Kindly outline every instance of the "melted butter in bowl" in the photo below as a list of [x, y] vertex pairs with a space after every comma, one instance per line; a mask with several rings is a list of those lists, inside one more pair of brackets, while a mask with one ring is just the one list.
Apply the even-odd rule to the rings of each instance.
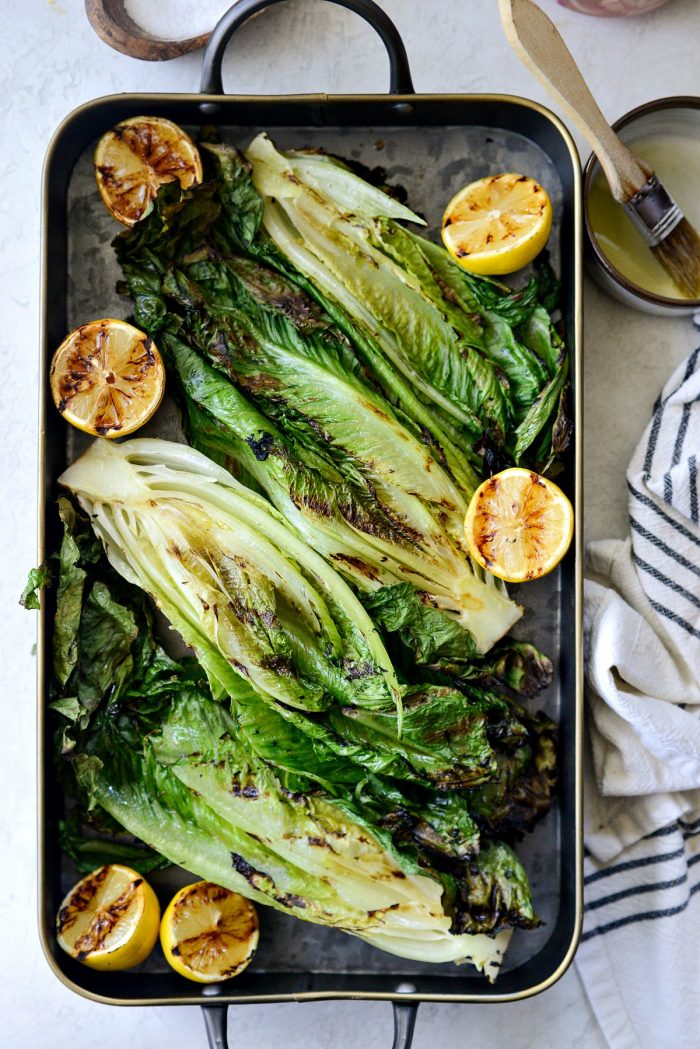
[[[586, 166], [584, 189], [586, 224], [589, 242], [589, 262], [593, 275], [603, 287], [625, 303], [645, 311], [664, 314], [689, 313], [700, 307], [700, 301], [685, 298], [657, 260], [623, 208], [613, 198], [597, 159], [592, 157]], [[618, 121], [614, 126], [621, 139], [653, 169], [692, 225], [700, 232], [700, 99], [680, 98], [660, 100], [642, 107]]]

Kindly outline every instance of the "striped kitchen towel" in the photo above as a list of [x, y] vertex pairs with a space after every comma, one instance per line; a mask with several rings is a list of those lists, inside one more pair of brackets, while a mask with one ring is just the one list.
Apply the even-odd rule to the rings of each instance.
[[585, 780], [584, 928], [576, 963], [592, 1006], [611, 1049], [698, 1049], [700, 1045], [700, 530], [698, 511], [700, 443], [700, 348], [673, 374], [654, 407], [653, 416], [628, 469], [630, 535], [627, 539], [596, 542], [588, 546], [585, 609], [587, 676], [587, 720], [589, 747]]

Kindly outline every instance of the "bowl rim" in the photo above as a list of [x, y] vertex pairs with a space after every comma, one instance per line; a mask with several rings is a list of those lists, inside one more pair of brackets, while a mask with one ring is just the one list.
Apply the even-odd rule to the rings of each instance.
[[[585, 164], [582, 188], [583, 192], [583, 215], [587, 241], [597, 261], [610, 279], [632, 296], [654, 305], [671, 308], [683, 307], [689, 312], [700, 308], [700, 297], [692, 298], [662, 296], [651, 292], [630, 280], [613, 265], [601, 249], [591, 225], [588, 206], [589, 192], [595, 166], [599, 159], [593, 151]], [[687, 95], [661, 97], [642, 104], [629, 111], [615, 121], [611, 126], [615, 132], [635, 122], [638, 118], [657, 111], [689, 109], [700, 110], [700, 97]]]

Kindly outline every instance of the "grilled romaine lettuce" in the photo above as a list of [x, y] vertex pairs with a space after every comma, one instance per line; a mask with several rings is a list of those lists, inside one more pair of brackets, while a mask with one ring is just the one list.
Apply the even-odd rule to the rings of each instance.
[[552, 429], [568, 374], [568, 358], [545, 310], [537, 313], [540, 282], [535, 278], [526, 290], [514, 293], [497, 283], [468, 275], [450, 259], [446, 251], [400, 225], [397, 221], [423, 222], [406, 207], [360, 178], [336, 159], [313, 151], [279, 152], [265, 133], [259, 134], [245, 152], [253, 167], [253, 180], [264, 201], [263, 226], [270, 239], [289, 262], [342, 308], [389, 364], [413, 386], [420, 400], [429, 405], [460, 448], [481, 454], [494, 445], [519, 464], [539, 436], [552, 458]]
[[[62, 841], [78, 863], [127, 860], [146, 872], [169, 861], [299, 918], [342, 929], [403, 957], [434, 961], [470, 961], [494, 979], [512, 927], [536, 925], [525, 871], [505, 843], [482, 840], [468, 809], [468, 791], [440, 792], [415, 782], [405, 784], [372, 774], [301, 735], [240, 677], [230, 705], [213, 701], [206, 678], [194, 660], [171, 660], [154, 640], [150, 616], [141, 591], [112, 570], [90, 532], [87, 520], [62, 498], [63, 542], [60, 555], [54, 646], [54, 708], [71, 741], [60, 762], [71, 769], [98, 825], [129, 831], [138, 841], [79, 835], [75, 809], [65, 822]], [[76, 719], [66, 698], [90, 677], [98, 649], [102, 666], [120, 667], [118, 675], [96, 676]], [[92, 597], [97, 587], [102, 596], [96, 613]], [[66, 643], [71, 650], [69, 674], [65, 673]], [[515, 739], [521, 732], [514, 721], [509, 734]]]
[[[226, 466], [244, 469], [304, 538], [363, 592], [409, 582], [423, 604], [445, 617], [444, 632], [455, 622], [462, 628], [462, 661], [489, 649], [518, 619], [522, 611], [508, 598], [502, 583], [470, 563], [463, 539], [463, 522], [468, 498], [477, 479], [463, 454], [460, 471], [430, 429], [410, 421], [403, 409], [389, 404], [347, 337], [328, 314], [294, 282], [240, 253], [232, 231], [226, 189], [233, 165], [244, 163], [236, 152], [219, 152], [218, 200], [211, 185], [180, 198], [174, 190], [162, 193], [150, 216], [133, 231], [116, 239], [118, 254], [136, 305], [136, 320], [156, 338], [180, 387], [189, 441]], [[248, 227], [239, 213], [238, 224]]]
[[[445, 878], [455, 884], [449, 896], [439, 872], [418, 867], [381, 843], [386, 834], [374, 828], [370, 819], [358, 820], [338, 801], [321, 793], [291, 792], [283, 787], [273, 767], [255, 759], [236, 737], [236, 724], [219, 704], [200, 696], [183, 696], [173, 707], [160, 734], [145, 739], [143, 752], [123, 747], [112, 731], [104, 730], [93, 739], [92, 754], [74, 759], [78, 778], [94, 799], [121, 824], [179, 866], [264, 904], [305, 920], [341, 929], [399, 956], [433, 962], [468, 961], [494, 978], [514, 924], [536, 925], [523, 868], [505, 845], [509, 860], [505, 875], [486, 850], [482, 865], [462, 864], [461, 879]], [[200, 752], [191, 756], [177, 749], [182, 725], [196, 735]]]
[[118, 444], [99, 439], [60, 478], [86, 509], [114, 567], [128, 580], [145, 589], [196, 654], [217, 697], [236, 696], [242, 677], [280, 716], [305, 735], [372, 772], [410, 779], [417, 774], [438, 785], [472, 787], [486, 781], [494, 771], [495, 757], [487, 736], [491, 717], [501, 718], [502, 703], [493, 695], [475, 692], [472, 698], [441, 685], [399, 686], [393, 664], [367, 611], [340, 576], [288, 526], [276, 509], [202, 454], [186, 446], [159, 440], [133, 440]]

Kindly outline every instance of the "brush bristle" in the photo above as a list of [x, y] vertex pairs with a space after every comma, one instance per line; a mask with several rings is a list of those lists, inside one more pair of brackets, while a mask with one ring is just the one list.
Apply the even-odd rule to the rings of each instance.
[[687, 219], [683, 218], [667, 237], [652, 249], [656, 257], [682, 293], [691, 299], [700, 298], [700, 237]]

